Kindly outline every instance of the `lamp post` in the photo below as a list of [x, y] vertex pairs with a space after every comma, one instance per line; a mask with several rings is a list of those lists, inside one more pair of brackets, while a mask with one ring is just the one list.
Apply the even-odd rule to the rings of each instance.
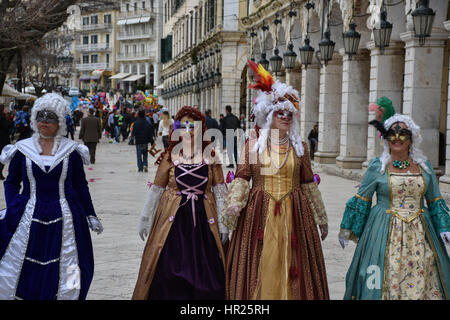
[[386, 20], [387, 18], [387, 14], [385, 6], [383, 2], [383, 7], [381, 12], [380, 13], [380, 23], [379, 28], [373, 28], [373, 33], [375, 45], [377, 47], [380, 49], [380, 53], [382, 54], [384, 53], [384, 49], [389, 46], [390, 39], [393, 27], [391, 23]]
[[[290, 17], [289, 23], [290, 27], [289, 28], [289, 42], [287, 47], [287, 51], [283, 54], [283, 59], [286, 70], [292, 70], [295, 66], [295, 62], [297, 55], [293, 50], [294, 46], [293, 44], [291, 35], [292, 31], [292, 18], [296, 16], [296, 12], [292, 10], [288, 12], [289, 19]], [[293, 7], [294, 2], [292, 2], [290, 7]]]
[[279, 56], [278, 43], [278, 26], [281, 22], [281, 19], [276, 18], [274, 21], [274, 23], [276, 27], [276, 46], [274, 50], [274, 57], [273, 55], [270, 59], [270, 64], [272, 72], [276, 74], [275, 75], [277, 75], [277, 73], [281, 71], [281, 68], [283, 59]]
[[265, 44], [265, 31], [268, 30], [268, 27], [264, 25], [262, 26], [263, 34], [263, 49], [261, 55], [261, 59], [259, 62], [264, 68], [264, 69], [268, 70], [269, 65], [269, 61], [266, 59]]
[[314, 8], [314, 4], [309, 2], [305, 5], [305, 7], [308, 11], [307, 18], [307, 34], [304, 42], [304, 46], [303, 46], [299, 48], [300, 56], [300, 60], [301, 64], [305, 65], [305, 69], [306, 71], [308, 65], [311, 64], [313, 55], [314, 53], [314, 48], [310, 46], [309, 31], [309, 10], [313, 8]]
[[419, 0], [419, 7], [414, 10], [411, 14], [413, 18], [413, 24], [414, 28], [415, 36], [419, 38], [419, 42], [420, 46], [423, 46], [425, 42], [425, 38], [430, 36], [435, 15], [435, 13], [429, 6], [429, 0]]
[[[319, 44], [320, 55], [322, 59], [324, 61], [325, 67], [328, 63], [328, 61], [332, 60], [335, 44], [330, 38], [330, 30], [329, 25], [330, 15], [329, 0], [327, 0], [327, 11], [328, 9], [327, 18], [327, 29], [324, 34]], [[322, 8], [322, 9], [324, 13], [325, 8]]]

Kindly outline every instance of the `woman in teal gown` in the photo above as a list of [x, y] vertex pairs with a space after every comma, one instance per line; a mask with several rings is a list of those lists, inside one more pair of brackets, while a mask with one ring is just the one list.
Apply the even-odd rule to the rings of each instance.
[[[384, 122], [385, 133], [383, 141], [384, 149], [382, 156], [371, 160], [358, 191], [347, 203], [340, 227], [339, 240], [344, 248], [349, 239], [355, 241], [357, 245], [352, 262], [346, 276], [346, 288], [344, 299], [392, 300], [397, 299], [448, 299], [450, 291], [450, 261], [445, 246], [450, 239], [450, 221], [449, 210], [439, 190], [439, 184], [431, 164], [417, 147], [421, 141], [420, 128], [407, 116], [397, 114]], [[405, 130], [409, 130], [411, 143], [408, 158], [420, 172], [413, 173], [406, 167], [407, 171], [389, 169], [392, 161], [387, 131], [398, 138]], [[376, 204], [372, 208], [372, 198], [376, 192]], [[397, 162], [393, 167], [398, 167], [401, 162]], [[407, 159], [405, 164], [409, 167]]]

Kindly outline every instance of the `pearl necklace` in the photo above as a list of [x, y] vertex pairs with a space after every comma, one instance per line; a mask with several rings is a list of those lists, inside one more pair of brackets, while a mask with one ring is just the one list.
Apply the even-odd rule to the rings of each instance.
[[274, 144], [275, 145], [282, 145], [286, 144], [289, 140], [289, 136], [287, 134], [285, 137], [279, 140], [272, 140], [272, 139], [269, 135], [269, 142]]
[[280, 166], [276, 165], [275, 161], [273, 160], [272, 155], [270, 144], [269, 145], [269, 155], [272, 165], [278, 170], [282, 168], [285, 164], [286, 163], [289, 156], [290, 148], [290, 142], [288, 138], [287, 143], [288, 143], [287, 150], [285, 157], [283, 161]]

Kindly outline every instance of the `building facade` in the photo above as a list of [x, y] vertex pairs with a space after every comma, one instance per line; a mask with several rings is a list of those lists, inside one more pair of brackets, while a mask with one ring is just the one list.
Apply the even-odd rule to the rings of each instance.
[[162, 52], [161, 60], [162, 64], [161, 78], [162, 82], [161, 96], [163, 105], [168, 108], [171, 115], [175, 114], [180, 108], [186, 105], [197, 106], [203, 111], [211, 108], [213, 117], [218, 118], [220, 113], [225, 113], [225, 106], [230, 104], [235, 114], [241, 113], [239, 93], [242, 79], [240, 70], [245, 66], [248, 53], [248, 47], [245, 33], [240, 26], [239, 19], [248, 13], [242, 9], [242, 2], [231, 0], [163, 0], [164, 31], [161, 42]]
[[[358, 169], [366, 167], [370, 159], [381, 154], [381, 146], [375, 129], [367, 124], [376, 116], [368, 108], [369, 103], [375, 103], [379, 97], [386, 96], [392, 100], [397, 112], [410, 115], [421, 128], [423, 139], [422, 149], [439, 174], [446, 174], [440, 179], [443, 190], [450, 196], [450, 171], [449, 96], [449, 1], [430, 0], [429, 5], [435, 13], [431, 34], [423, 44], [414, 34], [412, 13], [418, 6], [417, 1], [335, 0], [313, 0], [282, 3], [274, 0], [248, 1], [250, 14], [240, 20], [248, 35], [249, 56], [258, 62], [265, 58], [269, 60], [275, 56], [275, 48], [279, 51], [278, 56], [282, 57], [288, 50], [287, 46], [291, 43], [297, 57], [293, 69], [286, 69], [284, 62], [277, 77], [295, 87], [301, 95], [301, 134], [305, 141], [315, 123], [319, 123], [319, 141], [314, 160], [320, 164], [335, 164], [338, 169]], [[379, 28], [382, 10], [387, 13], [387, 21], [393, 25], [389, 45], [381, 49], [375, 45], [373, 29]], [[357, 53], [351, 55], [345, 52], [343, 34], [349, 30], [351, 21], [356, 22], [356, 30], [361, 35]], [[318, 51], [320, 42], [325, 39], [329, 30], [329, 39], [334, 42], [334, 52], [329, 61], [325, 61]], [[300, 63], [300, 47], [304, 47], [307, 35], [314, 50], [312, 63], [306, 66]], [[252, 104], [252, 92], [246, 91], [248, 110]]]
[[101, 8], [93, 7], [84, 7], [80, 4], [81, 12], [81, 25], [76, 34], [74, 53], [76, 74], [74, 76], [74, 81], [80, 89], [92, 92], [99, 90], [110, 91], [114, 84], [110, 78], [116, 69], [116, 52], [118, 47], [116, 25], [117, 16], [120, 8], [119, 4], [112, 4]]
[[133, 92], [137, 89], [148, 89], [152, 91], [159, 83], [159, 47], [161, 35], [160, 15], [158, 15], [158, 5], [161, 1], [153, 0], [148, 0], [144, 1], [120, 1], [120, 11], [117, 21], [117, 34], [118, 46], [116, 56], [117, 68], [118, 72], [109, 79], [115, 80], [114, 89], [122, 90], [125, 92]]

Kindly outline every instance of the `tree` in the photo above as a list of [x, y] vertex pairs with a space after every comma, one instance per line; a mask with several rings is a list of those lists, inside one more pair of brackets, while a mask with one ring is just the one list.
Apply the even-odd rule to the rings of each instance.
[[0, 95], [10, 66], [16, 56], [25, 52], [31, 47], [35, 46], [40, 43], [45, 34], [60, 27], [66, 20], [69, 15], [66, 8], [78, 3], [83, 9], [90, 10], [97, 10], [103, 6], [109, 4], [116, 4], [117, 1], [97, 0], [90, 1], [68, 0], [0, 0]]

